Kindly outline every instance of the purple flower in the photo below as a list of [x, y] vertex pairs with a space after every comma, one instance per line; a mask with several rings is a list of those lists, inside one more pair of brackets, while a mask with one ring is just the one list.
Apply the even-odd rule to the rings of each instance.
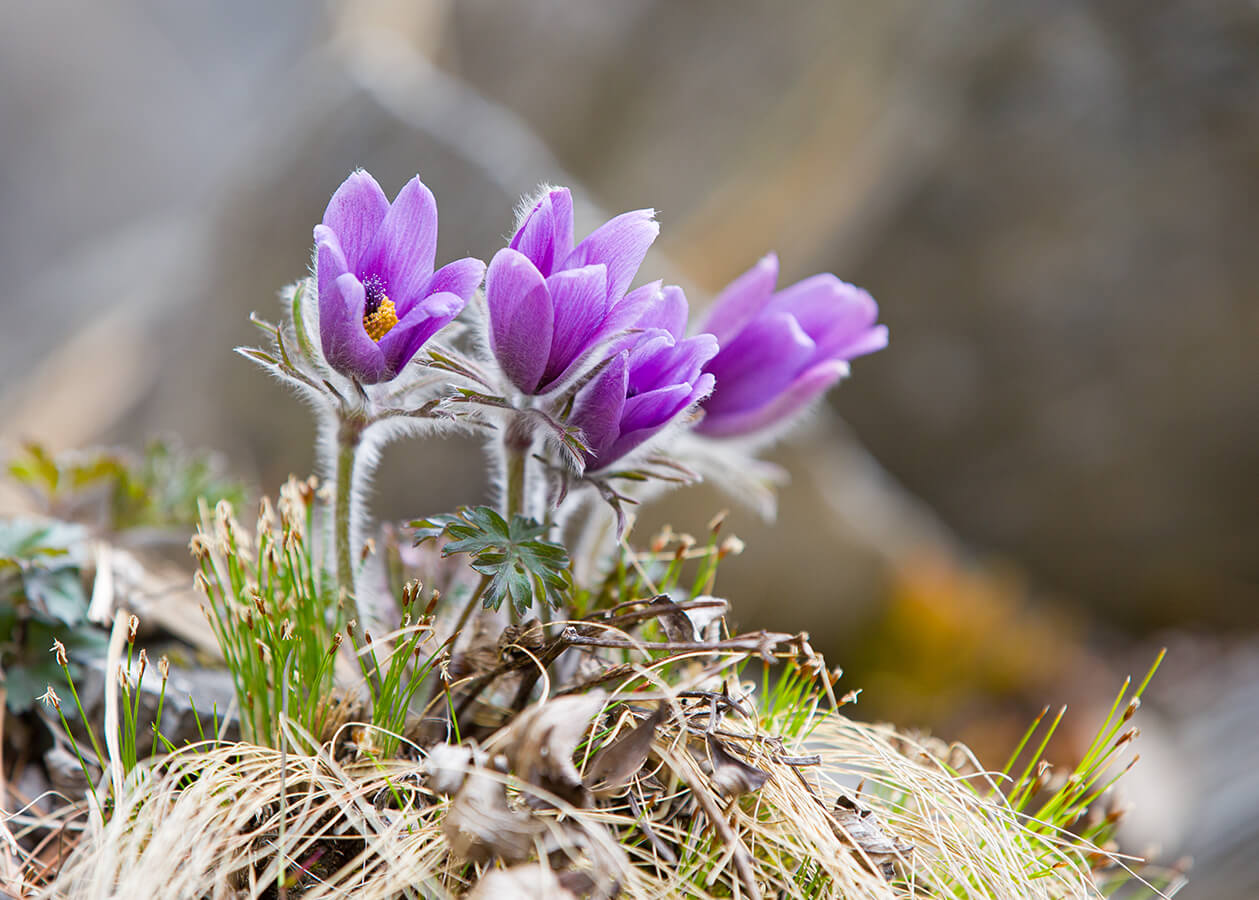
[[868, 293], [829, 274], [818, 274], [774, 293], [779, 261], [770, 253], [728, 286], [716, 300], [703, 330], [715, 335], [721, 348], [704, 369], [716, 378], [716, 389], [704, 402], [705, 417], [695, 429], [704, 435], [721, 437], [742, 435], [780, 422], [827, 389], [848, 372], [847, 360], [882, 349], [888, 342], [887, 326], [876, 324], [878, 306]]
[[525, 218], [508, 247], [499, 251], [490, 263], [486, 280], [486, 298], [489, 312], [491, 348], [510, 381], [525, 394], [544, 394], [556, 386], [598, 345], [631, 324], [660, 289], [655, 284], [625, 294], [659, 229], [650, 210], [631, 211], [609, 220], [574, 248], [572, 199], [567, 188], [545, 193]]
[[713, 390], [714, 377], [702, 370], [718, 351], [717, 339], [710, 333], [684, 339], [688, 307], [682, 289], [670, 286], [655, 294], [654, 301], [632, 325], [642, 329], [617, 343], [608, 365], [577, 393], [568, 424], [579, 426], [590, 452], [585, 458], [588, 469], [603, 469], [647, 440]]
[[466, 257], [433, 272], [439, 220], [433, 195], [417, 176], [406, 184], [391, 205], [376, 181], [362, 170], [354, 172], [335, 192], [320, 224], [314, 228], [320, 335], [324, 354], [331, 367], [364, 383], [378, 383], [394, 378], [429, 338], [458, 315], [480, 283], [485, 267], [482, 261]]

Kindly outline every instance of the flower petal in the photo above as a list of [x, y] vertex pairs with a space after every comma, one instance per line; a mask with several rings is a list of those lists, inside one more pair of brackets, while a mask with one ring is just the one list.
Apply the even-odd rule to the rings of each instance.
[[608, 451], [619, 435], [621, 416], [625, 403], [628, 374], [628, 353], [622, 352], [615, 356], [601, 372], [578, 392], [568, 421], [581, 429], [583, 440], [591, 451], [587, 456], [587, 465], [596, 468], [601, 466]]
[[759, 407], [724, 414], [708, 410], [709, 404], [705, 403], [706, 415], [696, 427], [697, 432], [709, 437], [733, 437], [753, 432], [784, 421], [848, 374], [849, 366], [844, 360], [828, 359], [806, 370], [769, 402]]
[[314, 232], [316, 241], [315, 262], [318, 293], [322, 298], [326, 293], [331, 297], [332, 283], [339, 277], [347, 272], [351, 271], [337, 235], [328, 227], [322, 224], [315, 227]]
[[703, 367], [718, 351], [716, 340], [712, 335], [705, 334], [677, 342], [670, 333], [661, 329], [652, 329], [642, 335], [631, 353], [631, 368], [629, 388], [631, 394], [645, 393], [661, 385], [673, 383], [690, 383], [698, 378]]
[[877, 325], [854, 336], [850, 341], [831, 350], [827, 355], [847, 360], [883, 349], [888, 345], [889, 333], [886, 325]]
[[770, 302], [778, 274], [778, 261], [775, 254], [771, 253], [763, 257], [753, 267], [730, 283], [713, 302], [701, 331], [714, 334], [723, 346], [731, 342]]
[[350, 270], [359, 275], [359, 265], [372, 245], [390, 207], [389, 201], [379, 185], [371, 175], [360, 169], [352, 173], [334, 193], [325, 211], [322, 224], [336, 235], [345, 254]]
[[705, 369], [716, 377], [717, 388], [705, 405], [708, 412], [713, 415], [756, 408], [770, 401], [780, 391], [786, 388], [801, 371], [813, 361], [816, 345], [800, 326], [794, 317], [784, 312], [776, 312], [759, 317], [745, 328], [708, 363]]
[[564, 375], [583, 352], [601, 337], [608, 304], [606, 291], [607, 269], [603, 264], [599, 264], [558, 272], [546, 279], [554, 311], [554, 332], [548, 360], [539, 389], [544, 390]]
[[[680, 415], [711, 392], [714, 382], [713, 376], [705, 373], [692, 385], [679, 385], [670, 387], [668, 398], [663, 395], [642, 402], [641, 408], [635, 409], [632, 416], [629, 407], [630, 400], [626, 402], [627, 409], [622, 418], [621, 435], [608, 451], [606, 457], [610, 463], [625, 455], [656, 435]], [[645, 422], [657, 418], [670, 407], [674, 409], [654, 424], [648, 424], [641, 428], [632, 428], [633, 420], [641, 417]], [[673, 389], [686, 388], [685, 395]]]
[[389, 377], [393, 377], [405, 367], [428, 340], [462, 311], [467, 301], [464, 297], [448, 292], [431, 294], [411, 309], [378, 343], [386, 361]]
[[852, 342], [876, 322], [878, 314], [877, 304], [868, 293], [827, 273], [807, 278], [777, 293], [766, 309], [787, 311], [797, 319], [801, 326], [817, 343], [820, 356], [834, 356], [836, 349]]
[[623, 434], [649, 428], [661, 427], [683, 408], [692, 391], [692, 386], [688, 383], [678, 383], [663, 386], [627, 399], [621, 419], [621, 429]]
[[362, 323], [365, 300], [365, 292], [362, 283], [350, 272], [333, 279], [326, 290], [321, 288], [319, 292], [319, 329], [325, 358], [334, 369], [367, 383], [376, 383], [387, 378], [385, 358], [377, 344], [367, 335]]
[[510, 249], [518, 250], [533, 261], [544, 276], [550, 276], [559, 263], [568, 257], [573, 247], [573, 208], [571, 195], [567, 187], [548, 192], [540, 199], [523, 221], [509, 245]]
[[374, 274], [383, 276], [388, 293], [402, 317], [422, 296], [421, 291], [432, 275], [438, 234], [438, 215], [433, 195], [417, 176], [409, 181], [398, 194], [381, 225], [371, 249], [355, 272], [361, 279]]
[[491, 348], [505, 373], [515, 386], [526, 393], [534, 393], [545, 369], [550, 352], [554, 326], [554, 312], [550, 295], [544, 278], [531, 261], [518, 251], [505, 247], [494, 256], [486, 273], [486, 299], [489, 311]]
[[663, 328], [668, 331], [680, 342], [685, 336], [689, 312], [689, 307], [685, 294], [679, 286], [670, 285], [663, 288], [663, 295], [659, 304], [652, 310], [653, 319], [652, 326]]
[[470, 299], [480, 285], [486, 269], [485, 263], [481, 260], [469, 257], [452, 262], [437, 270], [421, 291], [425, 296], [444, 292], [452, 293], [465, 299]]
[[597, 263], [604, 263], [608, 269], [607, 297], [616, 299], [624, 295], [659, 232], [659, 225], [654, 220], [654, 210], [645, 209], [625, 213], [612, 219], [593, 232], [576, 247], [562, 265], [564, 269], [575, 268]]

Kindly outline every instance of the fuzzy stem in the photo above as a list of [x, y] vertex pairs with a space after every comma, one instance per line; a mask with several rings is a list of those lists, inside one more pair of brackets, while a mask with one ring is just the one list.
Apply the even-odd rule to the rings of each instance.
[[346, 609], [347, 618], [358, 619], [355, 585], [351, 526], [353, 519], [353, 487], [357, 455], [362, 435], [367, 423], [361, 416], [341, 413], [338, 418], [335, 451], [334, 538], [337, 583], [347, 592]]
[[513, 515], [527, 515], [525, 506], [528, 454], [532, 444], [532, 434], [528, 427], [519, 419], [513, 419], [506, 428], [503, 436], [505, 493], [503, 514], [509, 523]]

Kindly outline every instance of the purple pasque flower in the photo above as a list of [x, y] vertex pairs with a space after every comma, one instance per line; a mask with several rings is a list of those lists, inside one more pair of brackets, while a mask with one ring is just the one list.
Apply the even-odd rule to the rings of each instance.
[[525, 217], [507, 248], [500, 250], [491, 261], [486, 278], [486, 298], [489, 314], [491, 347], [505, 374], [518, 389], [529, 395], [545, 394], [565, 379], [598, 345], [629, 326], [658, 292], [658, 284], [626, 293], [659, 229], [651, 209], [628, 212], [609, 220], [574, 247], [572, 199], [569, 190], [561, 188], [545, 193]]
[[734, 281], [716, 298], [703, 329], [717, 338], [721, 349], [704, 368], [716, 378], [716, 390], [701, 404], [706, 414], [695, 430], [707, 436], [724, 437], [744, 435], [783, 421], [847, 374], [849, 359], [884, 348], [888, 340], [887, 327], [876, 323], [879, 307], [868, 293], [829, 274], [814, 275], [775, 293], [779, 260], [772, 252]]
[[656, 292], [652, 302], [632, 325], [640, 330], [617, 342], [607, 365], [578, 392], [567, 424], [578, 426], [590, 451], [585, 460], [588, 469], [603, 469], [650, 438], [712, 391], [715, 377], [702, 370], [718, 351], [717, 339], [710, 333], [684, 339], [688, 307], [682, 289], [670, 286]]
[[324, 355], [333, 369], [368, 384], [392, 380], [432, 335], [455, 318], [476, 290], [486, 267], [482, 261], [466, 257], [433, 272], [439, 220], [433, 195], [417, 176], [405, 185], [391, 204], [372, 176], [361, 170], [352, 173], [332, 196], [321, 223], [314, 229], [320, 336]]

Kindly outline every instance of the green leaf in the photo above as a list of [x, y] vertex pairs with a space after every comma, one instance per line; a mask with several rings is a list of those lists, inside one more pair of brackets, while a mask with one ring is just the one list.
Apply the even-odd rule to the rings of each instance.
[[462, 507], [453, 515], [441, 515], [413, 522], [416, 545], [445, 536], [450, 539], [442, 549], [443, 557], [466, 552], [471, 558], [470, 566], [477, 572], [492, 577], [484, 592], [484, 606], [497, 609], [507, 600], [521, 616], [538, 600], [558, 609], [562, 606], [564, 597], [571, 589], [571, 578], [568, 571], [569, 559], [564, 546], [544, 539], [547, 528], [533, 519], [514, 514], [510, 523], [492, 508], [481, 506], [473, 508]]
[[35, 615], [47, 621], [56, 621], [71, 627], [81, 622], [86, 614], [88, 601], [77, 569], [61, 568], [56, 570], [36, 570], [28, 572], [24, 580], [25, 592]]

